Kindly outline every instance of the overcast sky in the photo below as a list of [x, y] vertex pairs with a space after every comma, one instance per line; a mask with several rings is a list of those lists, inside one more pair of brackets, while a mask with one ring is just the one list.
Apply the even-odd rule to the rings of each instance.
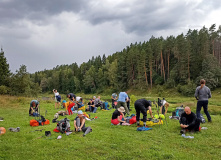
[[3, 48], [6, 57], [10, 66], [10, 70], [13, 72], [23, 64], [27, 66], [28, 72], [33, 73], [33, 72], [52, 68], [62, 64], [71, 64], [75, 62], [79, 64], [86, 62], [93, 56], [103, 55], [104, 54], [109, 55], [122, 50], [131, 43], [147, 41], [153, 35], [156, 37], [162, 36], [166, 38], [166, 36], [174, 35], [175, 36], [182, 33], [186, 33], [188, 29], [201, 29], [204, 25], [209, 28], [214, 22], [217, 26], [221, 25], [221, 4], [219, 0], [0, 0], [0, 44]]

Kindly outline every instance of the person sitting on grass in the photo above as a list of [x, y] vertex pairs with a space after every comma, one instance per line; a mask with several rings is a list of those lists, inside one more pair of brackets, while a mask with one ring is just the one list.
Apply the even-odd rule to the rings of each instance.
[[36, 100], [32, 100], [30, 104], [29, 115], [29, 116], [33, 115], [34, 112], [38, 112], [39, 102]]
[[187, 106], [186, 108], [185, 106], [184, 113], [181, 114], [180, 121], [179, 120], [180, 124], [180, 127], [183, 129], [179, 132], [182, 134], [185, 134], [187, 130], [189, 131], [196, 132], [194, 131], [199, 131], [200, 127], [200, 120], [196, 118], [196, 116], [192, 111], [191, 113], [191, 109]]
[[100, 100], [100, 96], [98, 96], [94, 101], [95, 108], [96, 106], [97, 108], [102, 106], [102, 101]]
[[90, 112], [95, 113], [96, 113], [97, 107], [96, 108], [92, 99], [91, 98], [88, 104], [89, 108], [89, 110]]
[[84, 136], [89, 133], [93, 131], [92, 130], [91, 127], [85, 127], [85, 118], [82, 111], [80, 111], [82, 110], [78, 111], [78, 114], [74, 120], [74, 125], [76, 133], [77, 132], [83, 131], [84, 132], [83, 136]]
[[[118, 125], [120, 123], [125, 123], [126, 122], [125, 119], [124, 114], [125, 110], [124, 107], [121, 107], [117, 109], [113, 112], [111, 122], [113, 125]], [[124, 118], [124, 120], [121, 119]]]
[[162, 104], [160, 108], [160, 113], [166, 115], [166, 114], [168, 110], [169, 104], [166, 100], [162, 100]]
[[147, 110], [149, 110], [150, 115], [153, 119], [154, 118], [152, 114], [151, 103], [151, 101], [144, 99], [140, 99], [136, 100], [134, 105], [135, 107], [136, 112], [136, 116], [137, 126], [141, 125], [139, 124], [140, 116], [140, 111], [143, 115], [143, 123], [146, 128], [147, 114]]
[[81, 99], [78, 101], [77, 100], [78, 110], [85, 110], [85, 107], [83, 102], [83, 98], [79, 98]]

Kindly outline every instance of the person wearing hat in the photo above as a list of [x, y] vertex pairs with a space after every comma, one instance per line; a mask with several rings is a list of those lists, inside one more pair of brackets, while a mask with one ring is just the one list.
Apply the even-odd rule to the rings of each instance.
[[111, 123], [115, 125], [117, 125], [121, 122], [124, 123], [127, 122], [122, 120], [123, 117], [125, 121], [124, 113], [125, 111], [124, 107], [121, 107], [117, 109], [113, 112], [112, 116]]
[[78, 114], [74, 120], [74, 125], [76, 133], [77, 132], [83, 131], [84, 132], [83, 136], [84, 136], [89, 133], [93, 131], [92, 130], [91, 127], [85, 127], [85, 118], [82, 111], [80, 111], [82, 110], [78, 111]]
[[135, 104], [134, 104], [136, 112], [136, 119], [138, 127], [140, 125], [139, 123], [140, 117], [140, 113], [144, 114], [143, 115], [143, 120], [144, 126], [146, 126], [147, 116], [147, 110], [149, 110], [150, 116], [153, 118], [151, 107], [151, 101], [144, 99], [137, 99], [139, 100], [135, 101]]

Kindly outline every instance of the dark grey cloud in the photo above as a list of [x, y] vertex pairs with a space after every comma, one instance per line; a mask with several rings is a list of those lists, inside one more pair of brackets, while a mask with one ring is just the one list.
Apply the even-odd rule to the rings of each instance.
[[84, 6], [86, 0], [20, 0], [3, 0], [1, 1], [0, 2], [0, 21], [1, 21], [0, 25], [2, 25], [5, 23], [9, 23], [14, 21], [15, 20], [23, 19], [27, 19], [31, 21], [42, 21], [46, 19], [51, 16], [53, 16], [65, 11], [68, 12], [72, 12], [76, 13], [80, 11]]
[[11, 67], [12, 71], [18, 69], [21, 64], [27, 65], [29, 71], [32, 72], [45, 69], [49, 69], [61, 64], [70, 64], [76, 62], [79, 64], [86, 61], [93, 56], [105, 54], [111, 54], [117, 51], [121, 51], [123, 48], [131, 43], [148, 40], [152, 34], [156, 37], [161, 36], [178, 35], [176, 34], [185, 33], [187, 29], [198, 29], [205, 25], [210, 25], [214, 23], [221, 24], [221, 20], [218, 16], [221, 8], [221, 3], [217, 0], [210, 1], [206, 0], [184, 0], [180, 1], [174, 0], [0, 0], [0, 45], [2, 45]]

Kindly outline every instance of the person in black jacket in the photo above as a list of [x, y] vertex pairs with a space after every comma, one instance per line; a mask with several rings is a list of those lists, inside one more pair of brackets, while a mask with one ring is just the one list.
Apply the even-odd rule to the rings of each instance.
[[180, 125], [182, 129], [180, 132], [181, 134], [185, 134], [187, 130], [192, 131], [199, 131], [200, 121], [200, 120], [196, 118], [196, 116], [192, 111], [191, 113], [191, 109], [187, 106], [186, 108], [185, 106], [184, 113], [181, 114], [180, 123]]
[[135, 104], [134, 104], [136, 112], [136, 117], [137, 125], [139, 126], [140, 115], [140, 111], [143, 115], [143, 120], [144, 126], [146, 126], [147, 116], [147, 110], [149, 110], [150, 115], [153, 119], [151, 107], [151, 101], [144, 99], [137, 99], [139, 100], [135, 101]]

